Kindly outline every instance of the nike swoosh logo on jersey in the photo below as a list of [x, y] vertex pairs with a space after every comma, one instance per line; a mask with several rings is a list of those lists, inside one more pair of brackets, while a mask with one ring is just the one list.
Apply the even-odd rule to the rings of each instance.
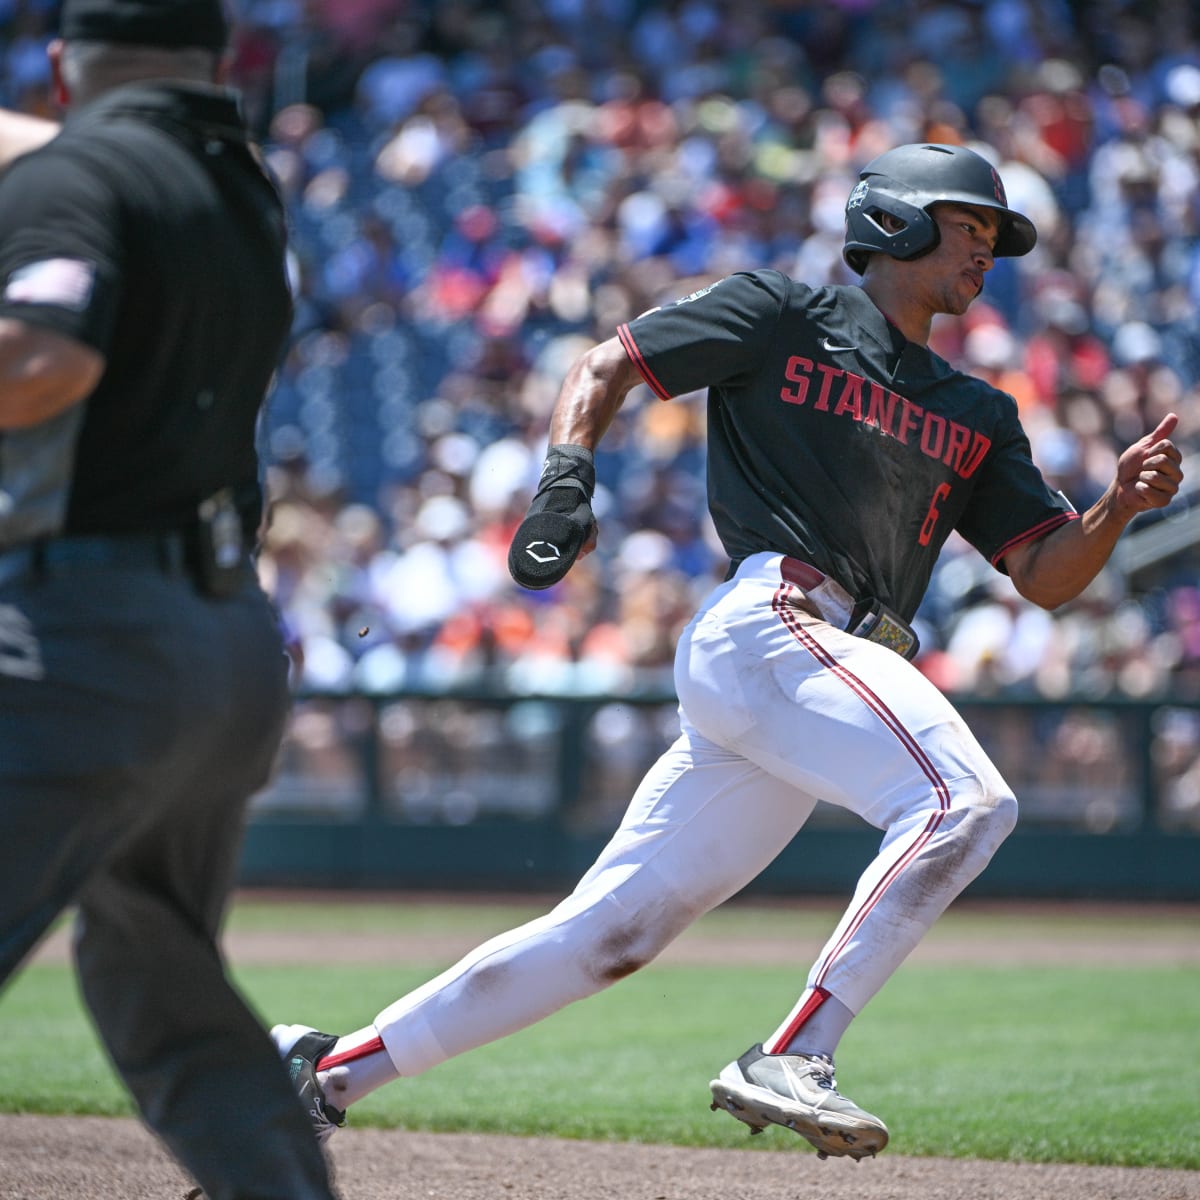
[[857, 349], [857, 344], [843, 345], [831, 344], [829, 337], [823, 337], [821, 340], [821, 345], [824, 350], [832, 352], [847, 351], [851, 351]]

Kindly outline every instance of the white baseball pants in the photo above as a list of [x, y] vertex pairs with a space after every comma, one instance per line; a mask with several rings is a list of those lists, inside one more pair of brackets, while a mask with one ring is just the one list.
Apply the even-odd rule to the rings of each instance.
[[856, 1014], [886, 981], [954, 897], [982, 870], [1016, 822], [1014, 795], [951, 705], [912, 665], [884, 647], [856, 638], [804, 610], [805, 596], [781, 574], [781, 555], [760, 553], [744, 561], [733, 580], [716, 587], [681, 638], [674, 665], [682, 734], [645, 776], [614, 836], [571, 895], [544, 916], [486, 942], [439, 976], [386, 1008], [374, 1023], [399, 1074], [410, 1075], [524, 1027], [646, 965], [694, 920], [753, 881], [801, 829], [819, 799], [850, 809], [885, 832], [879, 853], [863, 874], [845, 913], [810, 972], [807, 991], [770, 1042], [780, 1046], [814, 988], [832, 994]]

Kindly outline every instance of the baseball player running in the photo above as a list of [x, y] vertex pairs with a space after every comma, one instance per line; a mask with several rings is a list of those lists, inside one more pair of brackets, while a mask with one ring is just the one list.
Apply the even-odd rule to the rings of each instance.
[[800, 830], [819, 799], [850, 809], [884, 834], [792, 1011], [711, 1081], [713, 1104], [757, 1131], [773, 1123], [796, 1131], [824, 1156], [872, 1157], [889, 1141], [886, 1125], [837, 1090], [833, 1058], [843, 1033], [956, 895], [984, 868], [1017, 819], [1014, 795], [952, 706], [910, 662], [918, 646], [909, 624], [950, 530], [959, 532], [1032, 603], [1052, 609], [1074, 598], [1094, 578], [1135, 515], [1168, 505], [1182, 478], [1173, 413], [1121, 455], [1115, 477], [1098, 503], [1080, 515], [1041, 479], [1011, 397], [954, 369], [927, 348], [933, 315], [965, 313], [997, 256], [1024, 255], [1036, 244], [1032, 222], [1009, 208], [1000, 179], [985, 159], [960, 146], [923, 144], [892, 149], [867, 165], [848, 199], [844, 256], [862, 284], [812, 288], [769, 269], [735, 275], [630, 322], [572, 364], [556, 404], [541, 484], [511, 548], [510, 569], [527, 588], [550, 586], [595, 545], [593, 452], [630, 389], [643, 382], [661, 400], [708, 388], [709, 507], [732, 566], [679, 639], [675, 668], [681, 735], [648, 772], [612, 840], [570, 896], [545, 916], [492, 939], [346, 1037], [281, 1025], [272, 1032], [324, 1137], [367, 1092], [520, 1029], [646, 965], [690, 923], [749, 884]]

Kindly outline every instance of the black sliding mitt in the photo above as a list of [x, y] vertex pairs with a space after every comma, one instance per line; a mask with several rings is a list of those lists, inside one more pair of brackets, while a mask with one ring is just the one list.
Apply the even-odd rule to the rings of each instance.
[[579, 445], [559, 444], [549, 448], [537, 491], [526, 516], [513, 537], [508, 558], [509, 571], [515, 581], [526, 589], [539, 590], [552, 586], [566, 575], [595, 526], [591, 505], [595, 484], [595, 470], [592, 452]]

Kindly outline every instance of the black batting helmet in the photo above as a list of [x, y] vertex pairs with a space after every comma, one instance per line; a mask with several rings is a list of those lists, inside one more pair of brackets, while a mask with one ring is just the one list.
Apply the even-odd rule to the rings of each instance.
[[[910, 260], [930, 251], [939, 243], [939, 228], [927, 210], [937, 202], [956, 202], [998, 211], [1002, 216], [994, 253], [996, 257], [1025, 255], [1035, 246], [1037, 233], [1030, 219], [1008, 208], [1004, 187], [995, 168], [979, 154], [959, 145], [922, 143], [900, 146], [878, 156], [865, 166], [846, 203], [846, 237], [843, 250], [844, 261], [858, 274], [864, 273], [869, 252], [882, 252], [897, 259]], [[893, 234], [886, 230], [877, 217], [886, 212], [904, 222], [904, 227]]]

